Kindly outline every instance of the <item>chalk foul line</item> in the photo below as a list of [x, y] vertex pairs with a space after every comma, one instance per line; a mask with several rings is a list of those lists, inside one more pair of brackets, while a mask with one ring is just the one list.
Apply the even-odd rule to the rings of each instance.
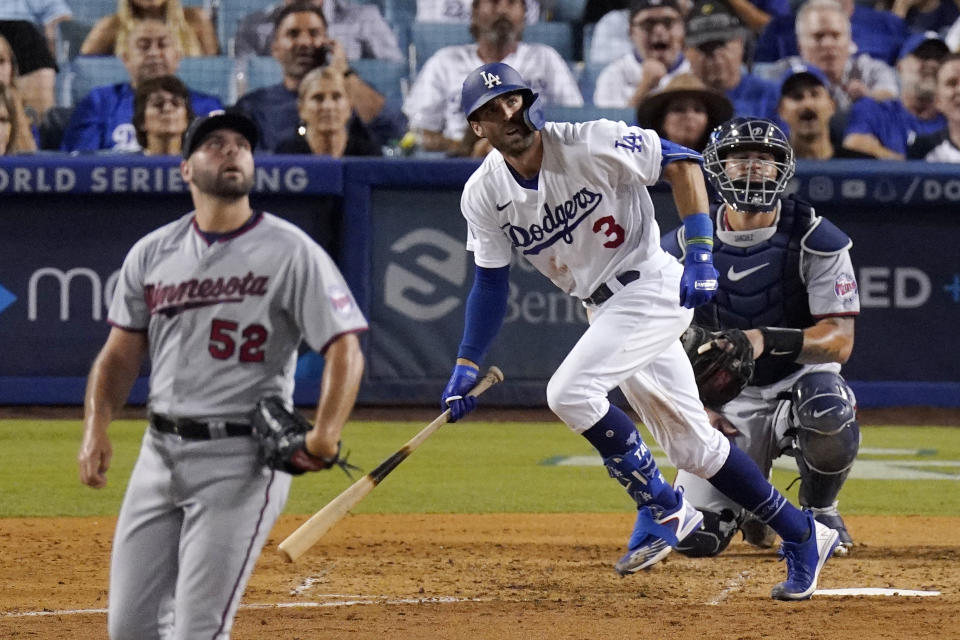
[[[240, 604], [240, 609], [262, 610], [267, 609], [344, 607], [362, 605], [396, 605], [419, 604], [441, 604], [488, 601], [487, 599], [475, 598], [460, 598], [449, 596], [410, 598], [392, 598], [385, 596], [370, 596], [358, 595], [330, 594], [340, 599], [318, 601]], [[108, 609], [48, 610], [17, 612], [6, 612], [0, 613], [1, 618], [27, 618], [38, 617], [106, 614]]]

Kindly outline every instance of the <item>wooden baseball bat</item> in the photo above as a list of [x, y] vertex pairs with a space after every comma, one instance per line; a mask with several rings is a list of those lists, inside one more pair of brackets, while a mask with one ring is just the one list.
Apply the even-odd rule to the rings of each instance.
[[[298, 559], [382, 481], [390, 473], [434, 432], [449, 420], [451, 410], [447, 409], [439, 416], [373, 470], [358, 480], [312, 516], [279, 544], [278, 549], [289, 563]], [[486, 374], [469, 392], [469, 396], [478, 396], [495, 384], [503, 381], [504, 377], [500, 369], [492, 365]]]

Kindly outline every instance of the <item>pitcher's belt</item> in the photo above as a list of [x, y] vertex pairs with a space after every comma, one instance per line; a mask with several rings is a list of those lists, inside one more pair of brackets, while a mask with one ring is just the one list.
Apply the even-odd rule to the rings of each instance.
[[184, 418], [175, 419], [153, 413], [150, 417], [151, 426], [161, 432], [174, 434], [185, 439], [207, 440], [225, 437], [248, 436], [252, 434], [252, 428], [249, 424], [218, 421], [200, 421]]

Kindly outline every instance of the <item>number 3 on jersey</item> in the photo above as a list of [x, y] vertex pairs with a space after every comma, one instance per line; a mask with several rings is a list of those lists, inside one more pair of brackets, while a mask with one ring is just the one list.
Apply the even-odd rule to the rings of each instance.
[[[229, 359], [237, 349], [234, 333], [240, 326], [235, 322], [219, 319], [213, 319], [211, 326], [210, 339], [208, 350], [212, 357], [222, 360]], [[244, 328], [240, 335], [242, 341], [240, 345], [238, 358], [240, 362], [262, 362], [264, 358], [264, 352], [262, 347], [268, 336], [266, 328], [259, 324], [251, 324]]]
[[605, 216], [596, 220], [592, 228], [594, 233], [601, 233], [610, 239], [603, 243], [604, 247], [614, 249], [623, 243], [625, 239], [625, 230], [618, 224], [613, 216]]

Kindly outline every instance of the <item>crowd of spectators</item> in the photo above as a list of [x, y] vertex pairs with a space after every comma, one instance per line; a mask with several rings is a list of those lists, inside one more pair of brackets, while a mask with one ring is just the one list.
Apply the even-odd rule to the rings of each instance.
[[[772, 118], [788, 133], [800, 159], [866, 158], [960, 162], [960, 0], [582, 0], [578, 3], [553, 0], [280, 0], [269, 5], [245, 0], [118, 0], [112, 12], [94, 17], [78, 42], [64, 37], [83, 0], [8, 0], [0, 5], [0, 154], [40, 152], [140, 152], [153, 155], [178, 153], [182, 133], [193, 116], [224, 107], [242, 110], [261, 127], [261, 152], [364, 156], [402, 153], [483, 156], [490, 148], [467, 127], [458, 102], [462, 77], [482, 63], [503, 61], [518, 69], [548, 108], [566, 109], [566, 117], [612, 115], [658, 131], [661, 136], [700, 150], [713, 126], [734, 115]], [[119, 60], [128, 76], [72, 98], [69, 89], [76, 57]], [[235, 64], [230, 99], [201, 80], [178, 77], [184, 58], [225, 56]], [[419, 55], [407, 49], [418, 26], [452, 27], [460, 40]], [[540, 42], [536, 29], [550, 21], [566, 21], [577, 40], [571, 51]], [[274, 83], [247, 88], [246, 60], [267, 60], [279, 70]], [[396, 78], [397, 92], [386, 91], [359, 61], [375, 60], [405, 71]], [[225, 11], [233, 5], [249, 7], [241, 14]]]

